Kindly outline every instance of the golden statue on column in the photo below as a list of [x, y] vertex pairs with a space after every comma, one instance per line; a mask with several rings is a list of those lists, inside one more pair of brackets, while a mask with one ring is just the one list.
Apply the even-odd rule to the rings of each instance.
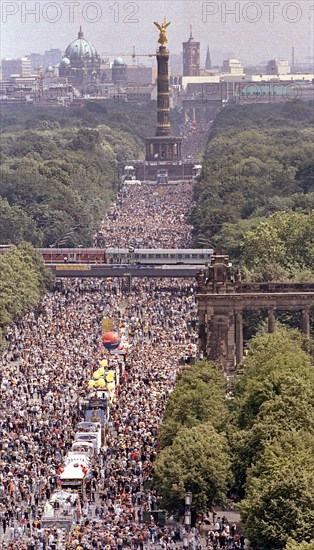
[[158, 22], [154, 22], [154, 25], [159, 29], [160, 33], [158, 41], [161, 45], [164, 45], [168, 43], [168, 40], [166, 34], [166, 29], [170, 24], [171, 23], [166, 21], [166, 15], [164, 18], [164, 22], [160, 24]]

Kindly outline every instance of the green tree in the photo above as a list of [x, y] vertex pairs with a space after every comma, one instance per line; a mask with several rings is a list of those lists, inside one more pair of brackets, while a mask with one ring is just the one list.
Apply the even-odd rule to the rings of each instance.
[[265, 448], [284, 434], [288, 434], [293, 431], [301, 434], [305, 432], [314, 435], [314, 374], [310, 356], [306, 353], [307, 343], [303, 337], [298, 331], [279, 328], [275, 334], [262, 333], [251, 341], [248, 355], [244, 367], [238, 370], [233, 403], [233, 414], [235, 422], [235, 428], [229, 435], [229, 440], [233, 453], [233, 467], [237, 492], [242, 496], [248, 470], [260, 460]]
[[264, 402], [282, 393], [288, 384], [292, 382], [294, 378], [304, 378], [312, 388], [314, 376], [310, 357], [306, 351], [309, 342], [296, 330], [287, 330], [283, 328], [279, 328], [274, 334], [263, 334], [251, 340], [249, 346], [244, 369], [239, 369], [235, 386], [235, 404], [237, 417], [240, 427], [250, 427]]
[[[4, 133], [1, 138], [2, 156], [2, 178], [0, 184], [0, 196], [7, 201], [8, 205], [3, 213], [8, 222], [2, 229], [0, 236], [2, 243], [16, 243], [26, 239], [37, 245], [47, 246], [59, 241], [62, 236], [63, 245], [90, 245], [92, 237], [112, 200], [119, 185], [119, 166], [124, 165], [126, 158], [137, 158], [144, 144], [139, 136], [143, 131], [138, 127], [135, 133], [135, 110], [129, 106], [125, 106], [126, 110], [130, 111], [129, 128], [116, 119], [114, 113], [118, 114], [121, 107], [112, 106], [113, 110], [107, 115], [105, 105], [99, 105], [95, 111], [93, 104], [86, 107], [86, 127], [76, 128], [81, 125], [82, 112], [71, 111], [71, 116], [63, 115], [64, 119], [56, 120], [52, 116], [58, 118], [60, 113], [50, 111], [45, 109], [39, 113], [35, 110], [28, 113], [28, 125], [33, 127], [32, 131], [17, 130], [11, 133]], [[100, 112], [104, 114], [104, 120], [98, 116]], [[18, 126], [18, 120], [9, 120]], [[64, 235], [69, 235], [66, 242]], [[22, 121], [24, 114], [20, 113]]]
[[199, 362], [195, 365], [185, 368], [179, 376], [176, 386], [169, 399], [160, 432], [160, 440], [161, 448], [170, 445], [181, 427], [192, 427], [207, 421], [211, 421], [214, 427], [219, 431], [225, 430], [228, 419], [228, 411], [225, 398], [227, 389], [225, 380], [222, 372], [220, 368], [214, 364], [204, 361]]
[[304, 542], [304, 541], [299, 543], [292, 539], [289, 539], [285, 547], [285, 550], [314, 550], [314, 540], [313, 540], [309, 542]]
[[42, 258], [28, 243], [22, 243], [0, 257], [0, 333], [2, 340], [0, 340], [0, 349], [3, 349], [4, 345], [3, 336], [6, 325], [22, 316], [26, 311], [37, 303], [42, 293], [46, 291], [51, 285], [52, 281], [52, 277], [45, 269]]
[[265, 221], [260, 223], [255, 230], [247, 232], [243, 241], [243, 260], [248, 268], [263, 274], [263, 269], [269, 265], [278, 266], [278, 269], [286, 270], [290, 275], [294, 273], [305, 269], [312, 270], [314, 275], [314, 209], [311, 213], [307, 214], [292, 212], [280, 212], [272, 215]]
[[241, 516], [253, 550], [263, 550], [268, 547], [275, 550], [284, 548], [288, 538], [293, 537], [297, 542], [310, 541], [312, 537], [312, 527], [314, 523], [314, 466], [313, 435], [306, 432], [292, 432], [287, 434], [283, 433], [276, 441], [272, 441], [265, 449], [260, 459], [249, 471], [246, 486], [246, 496], [241, 505]]
[[[307, 249], [307, 242], [297, 236], [302, 233], [304, 224], [301, 218], [292, 219], [287, 231], [277, 234], [277, 226], [275, 221], [270, 227], [269, 218], [265, 219], [266, 227], [262, 225], [254, 232], [256, 224], [254, 220], [281, 211], [293, 211], [297, 214], [308, 213], [313, 207], [313, 185], [311, 181], [312, 170], [313, 112], [310, 104], [289, 103], [290, 112], [284, 105], [249, 105], [228, 107], [222, 110], [215, 119], [204, 154], [202, 175], [195, 185], [194, 194], [195, 206], [192, 213], [192, 219], [195, 229], [195, 242], [200, 235], [216, 247], [228, 252], [243, 264], [246, 260], [253, 261], [251, 269], [256, 280], [266, 280], [267, 276], [286, 278], [296, 277], [296, 273], [308, 266], [313, 256], [313, 251]], [[244, 239], [246, 233], [252, 230], [260, 239], [246, 241], [243, 249], [239, 247], [239, 242]], [[272, 264], [273, 268], [264, 273], [265, 257], [267, 264]], [[232, 237], [232, 226], [239, 235], [239, 240]], [[240, 221], [247, 220], [247, 229]], [[297, 219], [303, 223], [292, 223]]]
[[262, 454], [271, 441], [274, 441], [284, 433], [297, 432], [309, 432], [314, 438], [314, 386], [305, 379], [296, 374], [292, 385], [290, 380], [282, 385], [281, 390], [282, 394], [276, 395], [268, 400], [263, 402], [250, 428], [242, 430], [236, 429], [230, 432], [229, 436], [229, 440], [233, 453], [233, 468], [236, 486], [238, 493], [242, 495], [248, 469], [261, 458]]
[[185, 491], [193, 491], [192, 509], [198, 512], [204, 512], [215, 504], [221, 504], [225, 501], [225, 497], [230, 476], [230, 461], [226, 437], [222, 434], [218, 434], [210, 422], [206, 422], [192, 428], [182, 428], [171, 445], [160, 452], [154, 464], [154, 484], [162, 497], [162, 505], [170, 512], [180, 515], [183, 511]]
[[13, 206], [11, 207], [7, 201], [0, 198], [0, 217], [1, 221], [0, 228], [0, 242], [3, 244], [17, 244], [24, 240], [33, 242], [36, 245], [40, 245], [42, 237], [41, 231], [36, 228], [36, 224], [34, 222], [25, 212], [20, 206]]

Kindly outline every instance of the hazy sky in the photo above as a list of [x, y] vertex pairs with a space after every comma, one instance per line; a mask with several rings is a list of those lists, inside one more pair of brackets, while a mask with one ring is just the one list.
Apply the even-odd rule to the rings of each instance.
[[[159, 32], [153, 25], [154, 20], [161, 22], [165, 14], [171, 25], [168, 30], [169, 48], [172, 53], [179, 53], [182, 49], [182, 42], [188, 39], [192, 23], [194, 38], [201, 42], [201, 60], [204, 65], [207, 43], [212, 54], [212, 63], [220, 63], [227, 52], [238, 58], [244, 63], [249, 63], [279, 57], [291, 60], [291, 49], [294, 45], [296, 61], [303, 61], [313, 54], [313, 0], [260, 0], [248, 1], [153, 0], [120, 1], [110, 0], [66, 0], [12, 1], [2, 0], [1, 25], [1, 57], [16, 57], [35, 52], [41, 53], [53, 47], [64, 51], [69, 43], [76, 38], [79, 26], [82, 24], [85, 37], [93, 43], [99, 54], [106, 56], [110, 54], [124, 56], [128, 63], [127, 53], [131, 54], [133, 44], [138, 54], [155, 52]], [[141, 61], [148, 62], [143, 56]]]

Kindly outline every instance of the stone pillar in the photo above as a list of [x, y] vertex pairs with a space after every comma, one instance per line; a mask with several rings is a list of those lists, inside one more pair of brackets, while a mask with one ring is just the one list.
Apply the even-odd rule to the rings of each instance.
[[216, 308], [214, 308], [212, 312], [208, 314], [206, 341], [206, 355], [209, 360], [220, 363], [224, 368], [226, 372], [234, 370], [235, 346], [235, 323], [233, 311], [228, 308]]
[[268, 332], [270, 333], [274, 333], [276, 328], [276, 321], [275, 314], [275, 310], [276, 309], [272, 308], [268, 310]]
[[236, 316], [235, 320], [236, 324], [236, 365], [240, 364], [242, 362], [243, 358], [243, 315], [242, 311], [240, 312], [236, 312]]
[[160, 45], [156, 55], [157, 59], [157, 122], [156, 135], [161, 136], [170, 135], [170, 120], [169, 89], [169, 73], [168, 69], [169, 53], [165, 45]]
[[132, 276], [130, 272], [127, 276], [127, 283], [128, 291], [131, 292], [132, 290]]
[[304, 335], [308, 338], [310, 338], [310, 318], [309, 309], [307, 308], [301, 310], [301, 330]]
[[206, 356], [206, 319], [205, 312], [199, 310], [198, 315], [199, 320], [198, 341], [198, 348], [200, 353], [202, 352], [203, 356]]

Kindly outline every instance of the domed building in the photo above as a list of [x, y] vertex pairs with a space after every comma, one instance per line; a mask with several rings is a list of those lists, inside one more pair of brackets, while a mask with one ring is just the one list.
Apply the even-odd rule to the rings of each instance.
[[126, 84], [127, 79], [126, 70], [127, 67], [122, 58], [118, 57], [114, 59], [112, 66], [112, 80], [115, 85], [120, 84]]
[[78, 85], [96, 81], [98, 79], [100, 72], [100, 58], [94, 46], [84, 38], [82, 27], [79, 28], [78, 38], [71, 42], [65, 50], [65, 54], [60, 63], [59, 68], [59, 76], [68, 78], [69, 83]]

